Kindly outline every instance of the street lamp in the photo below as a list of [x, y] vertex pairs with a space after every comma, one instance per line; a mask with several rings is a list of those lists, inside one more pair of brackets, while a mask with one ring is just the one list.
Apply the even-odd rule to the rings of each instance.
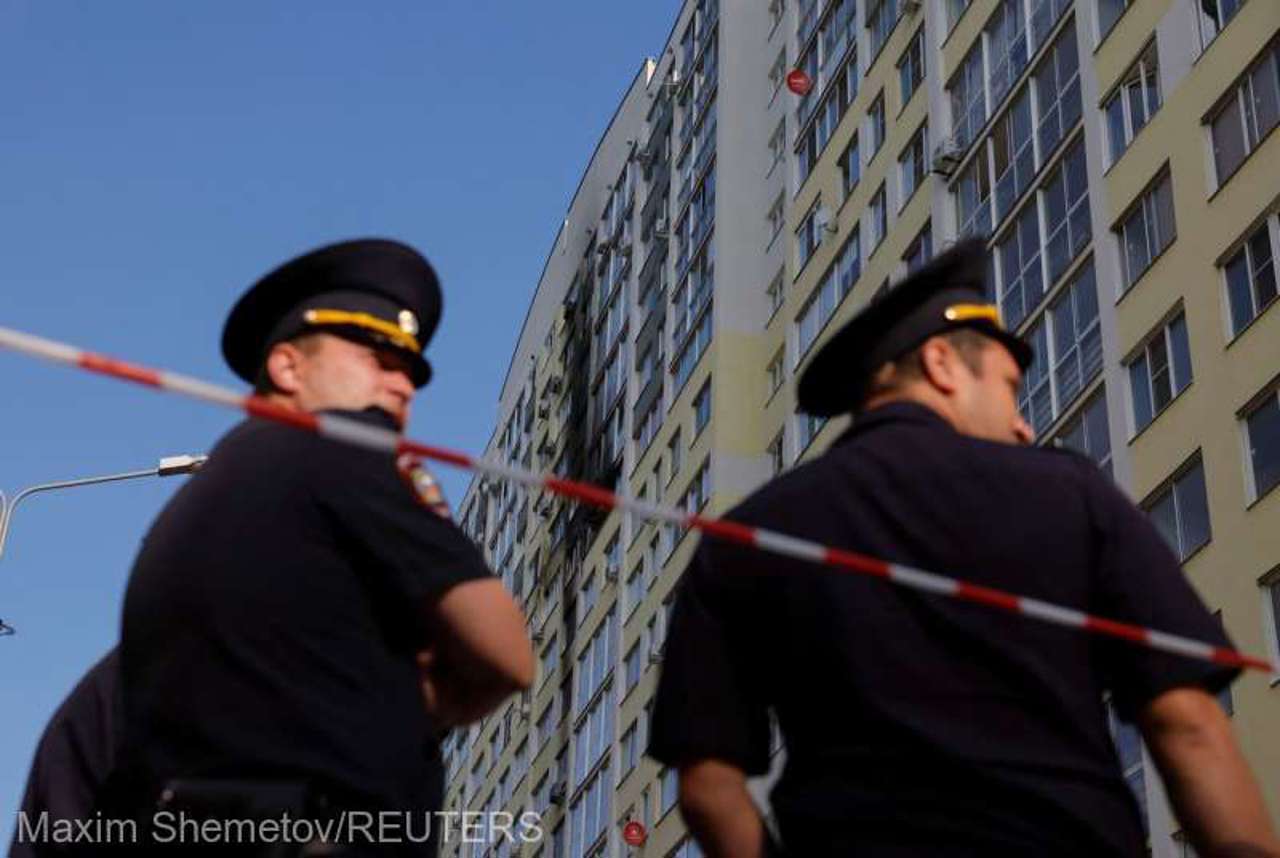
[[[27, 487], [16, 494], [11, 502], [7, 502], [5, 494], [0, 490], [0, 558], [2, 558], [14, 512], [20, 502], [31, 495], [47, 491], [148, 477], [162, 477], [195, 473], [209, 458], [204, 455], [177, 455], [162, 458], [155, 468], [63, 481], [46, 483]], [[0, 620], [0, 636], [13, 635], [15, 630]]]

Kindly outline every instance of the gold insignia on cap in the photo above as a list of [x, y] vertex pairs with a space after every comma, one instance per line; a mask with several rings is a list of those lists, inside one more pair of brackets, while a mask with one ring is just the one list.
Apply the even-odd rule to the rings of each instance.
[[[421, 353], [422, 348], [415, 336], [417, 331], [416, 320], [409, 311], [401, 311], [399, 326], [385, 320], [366, 313], [329, 309], [309, 309], [304, 314], [304, 320], [310, 325], [340, 325], [357, 327], [380, 334], [393, 344], [416, 353]], [[404, 330], [406, 312], [414, 322], [414, 330], [411, 332]]]
[[418, 321], [414, 313], [407, 309], [402, 309], [398, 315], [398, 323], [401, 331], [411, 336], [416, 336], [419, 331], [419, 326]]
[[946, 320], [957, 322], [978, 319], [984, 319], [990, 321], [1003, 331], [1004, 327], [999, 308], [993, 304], [959, 304], [947, 307], [944, 313]]

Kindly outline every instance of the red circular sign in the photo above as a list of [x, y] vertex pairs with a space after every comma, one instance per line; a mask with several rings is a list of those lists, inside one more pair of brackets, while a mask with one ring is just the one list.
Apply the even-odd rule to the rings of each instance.
[[808, 94], [813, 86], [813, 81], [807, 73], [800, 69], [794, 69], [786, 75], [786, 84], [789, 90], [798, 95], [804, 96]]
[[644, 826], [638, 822], [630, 821], [624, 826], [622, 834], [624, 840], [628, 845], [635, 846], [643, 845], [647, 837]]

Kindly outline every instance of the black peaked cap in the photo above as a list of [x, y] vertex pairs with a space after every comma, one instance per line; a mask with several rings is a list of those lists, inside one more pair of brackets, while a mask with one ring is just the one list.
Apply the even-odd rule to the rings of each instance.
[[1034, 358], [1031, 346], [1005, 330], [997, 320], [947, 312], [956, 308], [988, 304], [985, 287], [987, 252], [984, 242], [970, 239], [960, 241], [870, 303], [825, 343], [805, 368], [798, 382], [797, 395], [800, 410], [816, 416], [833, 416], [855, 410], [861, 402], [873, 374], [886, 363], [911, 351], [930, 337], [963, 327], [970, 327], [1002, 343], [1024, 372]]
[[264, 276], [245, 293], [231, 311], [223, 330], [221, 351], [236, 375], [253, 384], [272, 345], [311, 330], [322, 330], [379, 347], [397, 349], [410, 358], [414, 385], [421, 387], [429, 381], [433, 370], [422, 354], [438, 326], [443, 304], [438, 278], [426, 258], [407, 245], [388, 239], [358, 239], [325, 246], [292, 259]]

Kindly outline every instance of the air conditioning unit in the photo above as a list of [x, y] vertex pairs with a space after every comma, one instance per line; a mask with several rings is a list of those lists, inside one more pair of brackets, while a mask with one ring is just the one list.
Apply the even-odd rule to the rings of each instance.
[[540, 643], [544, 640], [544, 635], [543, 631], [539, 629], [540, 630], [534, 630], [530, 635], [530, 640], [534, 643]]
[[669, 237], [669, 229], [667, 217], [664, 215], [659, 215], [654, 222], [653, 233], [655, 237], [665, 239]]
[[537, 417], [542, 420], [546, 420], [550, 418], [551, 412], [549, 406], [540, 406], [537, 410]]
[[820, 231], [834, 235], [838, 232], [838, 225], [832, 217], [830, 210], [825, 207], [820, 206], [814, 213], [814, 221], [815, 225]]
[[551, 786], [549, 797], [551, 802], [558, 805], [563, 805], [567, 797], [567, 785], [562, 781]]
[[949, 137], [940, 141], [934, 148], [932, 163], [932, 172], [948, 177], [954, 173], [963, 157], [963, 148], [955, 137]]
[[549, 376], [545, 389], [556, 395], [560, 394], [562, 390], [562, 381], [561, 377], [557, 375]]
[[618, 564], [610, 561], [605, 568], [605, 578], [607, 582], [614, 583], [618, 581], [620, 570]]
[[922, 7], [921, 0], [902, 0], [902, 13], [908, 15], [914, 15], [920, 11]]

